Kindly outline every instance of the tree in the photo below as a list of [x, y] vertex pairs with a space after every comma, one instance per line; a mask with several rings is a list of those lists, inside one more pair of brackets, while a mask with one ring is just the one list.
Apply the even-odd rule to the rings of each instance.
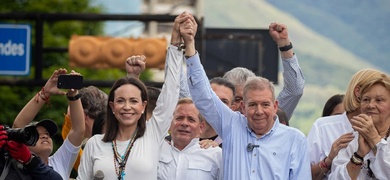
[[[0, 12], [5, 13], [13, 12], [34, 13], [101, 13], [102, 7], [91, 5], [91, 0], [5, 0], [0, 7]], [[69, 39], [73, 34], [88, 35], [101, 35], [103, 32], [103, 24], [99, 22], [64, 21], [60, 22], [45, 22], [44, 27], [44, 47], [67, 47]], [[15, 117], [23, 107], [40, 89], [40, 87], [28, 87], [6, 86], [0, 86], [0, 100], [2, 104], [0, 107], [0, 124], [6, 124], [11, 126]], [[47, 118], [53, 119], [58, 124], [62, 124], [63, 117], [63, 113], [66, 112], [67, 102], [66, 98], [62, 97], [51, 97], [51, 104], [37, 115], [36, 120]], [[43, 55], [44, 68], [43, 77], [45, 79], [49, 78], [53, 71], [60, 67], [64, 67], [68, 69], [68, 58], [67, 53], [47, 53]], [[101, 77], [107, 77], [107, 74], [113, 74], [114, 77], [118, 76], [118, 70], [111, 70], [114, 72], [103, 75], [100, 73], [92, 73], [93, 70], [84, 69], [86, 70], [77, 70], [90, 76]], [[34, 42], [35, 26], [34, 22], [11, 20], [6, 23], [32, 24], [32, 52], [34, 49]], [[0, 77], [0, 78], [19, 79], [31, 79], [32, 75], [28, 77]], [[30, 70], [34, 75], [34, 66]], [[31, 59], [33, 66], [35, 59]]]
[[[0, 8], [1, 13], [17, 12], [26, 13], [99, 13], [103, 12], [103, 7], [92, 5], [92, 0], [2, 0]], [[70, 39], [72, 35], [94, 35], [103, 36], [103, 22], [63, 21], [57, 21], [55, 22], [44, 22], [44, 47], [67, 47]], [[41, 87], [0, 86], [0, 102], [2, 102], [0, 109], [0, 124], [12, 125], [14, 119], [18, 113], [29, 100], [39, 91]], [[45, 118], [53, 119], [60, 126], [64, 118], [63, 113], [66, 113], [67, 101], [65, 97], [53, 96], [50, 103], [47, 107], [42, 109], [35, 119], [38, 120]], [[43, 53], [43, 78], [48, 79], [54, 70], [63, 67], [69, 70], [68, 57], [68, 53]], [[83, 75], [84, 79], [103, 80], [114, 80], [126, 75], [124, 71], [119, 69], [98, 70], [83, 68], [74, 68]], [[35, 41], [35, 26], [34, 22], [11, 20], [6, 23], [32, 24], [32, 51], [33, 53]], [[30, 76], [25, 77], [7, 76], [0, 77], [14, 80], [27, 79], [32, 79], [35, 70], [34, 63], [35, 59], [32, 59], [32, 64]], [[151, 71], [146, 71], [139, 77], [143, 80], [150, 80], [151, 75]], [[109, 88], [102, 88], [103, 91], [108, 92]]]

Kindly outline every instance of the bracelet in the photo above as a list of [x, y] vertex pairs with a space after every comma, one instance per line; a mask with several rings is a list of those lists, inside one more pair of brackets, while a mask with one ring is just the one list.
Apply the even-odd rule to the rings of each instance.
[[80, 93], [72, 97], [67, 95], [67, 99], [70, 101], [75, 101], [81, 98], [82, 95]]
[[[322, 171], [327, 172], [331, 169], [330, 168], [329, 165], [328, 167], [324, 160], [323, 160], [319, 162], [319, 166]], [[324, 171], [325, 168], [326, 171]]]
[[39, 91], [38, 94], [42, 100], [46, 102], [50, 100], [50, 96], [45, 96], [45, 94], [41, 91]]
[[326, 169], [329, 169], [327, 170], [331, 169], [331, 164], [329, 165], [327, 165], [325, 160], [329, 157], [326, 156], [323, 160], [323, 163]]
[[321, 169], [321, 172], [324, 172], [325, 175], [327, 171], [328, 173], [328, 170], [324, 170], [322, 166], [321, 167], [321, 162], [318, 164], [320, 169]]
[[353, 156], [357, 158], [362, 161], [364, 160], [362, 156], [358, 155], [357, 152], [354, 152]]
[[185, 45], [184, 42], [174, 42], [176, 43], [171, 43], [171, 45], [176, 46], [178, 49], [180, 51], [184, 49], [185, 49]]
[[185, 44], [182, 42], [173, 42], [175, 43], [171, 43], [171, 45], [179, 47], [179, 46]]
[[287, 51], [293, 48], [291, 41], [290, 44], [282, 47], [279, 47], [279, 50], [282, 51], [282, 52]]
[[353, 157], [351, 157], [350, 162], [355, 165], [358, 166], [362, 166], [363, 164], [363, 162], [356, 161]]
[[39, 98], [43, 100], [44, 102], [49, 103], [50, 99], [50, 95], [47, 95], [45, 92], [44, 88], [42, 87], [41, 91], [39, 91], [36, 95], [34, 100], [38, 103], [39, 103]]
[[352, 155], [350, 159], [350, 162], [355, 165], [358, 166], [362, 166], [363, 165], [363, 161], [359, 159], [359, 158], [354, 155]]
[[43, 86], [40, 92], [40, 97], [46, 102], [48, 102], [50, 99], [50, 95], [51, 94], [47, 95], [44, 89], [44, 88]]

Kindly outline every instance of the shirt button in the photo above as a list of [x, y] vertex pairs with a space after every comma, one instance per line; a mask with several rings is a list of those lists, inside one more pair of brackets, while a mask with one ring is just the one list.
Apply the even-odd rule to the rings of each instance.
[[253, 155], [256, 156], [256, 154]]
[[255, 170], [252, 170], [252, 173], [255, 173]]

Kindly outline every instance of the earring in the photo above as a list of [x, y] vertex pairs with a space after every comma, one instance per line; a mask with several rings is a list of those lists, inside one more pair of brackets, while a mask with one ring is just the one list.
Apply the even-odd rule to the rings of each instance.
[[145, 111], [142, 111], [142, 115], [144, 112]]
[[115, 115], [115, 112], [112, 113]]

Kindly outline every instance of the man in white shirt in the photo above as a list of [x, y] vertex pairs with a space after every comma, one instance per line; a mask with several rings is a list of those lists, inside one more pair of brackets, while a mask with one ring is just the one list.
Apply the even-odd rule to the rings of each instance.
[[199, 144], [199, 138], [197, 138], [201, 132], [204, 126], [203, 118], [193, 103], [191, 99], [187, 98], [183, 98], [178, 101], [170, 129], [172, 139], [170, 144], [166, 143], [163, 144], [158, 167], [158, 179], [180, 180], [184, 179], [189, 180], [196, 179], [209, 180], [222, 179], [221, 175], [222, 173], [222, 151], [219, 147], [204, 149], [201, 148]]

